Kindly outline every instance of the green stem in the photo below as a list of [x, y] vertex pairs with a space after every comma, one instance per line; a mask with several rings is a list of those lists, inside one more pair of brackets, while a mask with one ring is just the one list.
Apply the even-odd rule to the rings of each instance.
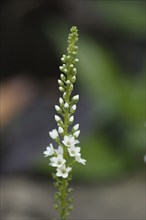
[[60, 214], [61, 220], [66, 220], [66, 203], [67, 189], [67, 184], [66, 179], [62, 179], [62, 196], [61, 201]]

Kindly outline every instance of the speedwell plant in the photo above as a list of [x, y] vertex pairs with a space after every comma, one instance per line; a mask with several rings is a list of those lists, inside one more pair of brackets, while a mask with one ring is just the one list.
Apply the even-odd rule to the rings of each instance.
[[69, 188], [69, 182], [72, 178], [72, 171], [74, 164], [79, 163], [85, 165], [86, 160], [81, 157], [81, 149], [79, 146], [79, 142], [78, 138], [80, 133], [79, 124], [73, 125], [74, 119], [74, 114], [76, 110], [76, 105], [79, 100], [79, 95], [72, 96], [74, 86], [73, 86], [76, 80], [77, 71], [76, 66], [79, 60], [77, 57], [78, 46], [75, 45], [78, 40], [78, 32], [77, 27], [73, 26], [70, 31], [68, 38], [67, 55], [63, 55], [61, 59], [63, 64], [59, 68], [61, 72], [59, 80], [58, 78], [59, 89], [63, 96], [59, 98], [59, 104], [54, 106], [57, 113], [54, 118], [57, 124], [57, 129], [54, 129], [48, 133], [50, 136], [57, 145], [57, 147], [53, 147], [53, 143], [46, 147], [46, 151], [44, 151], [44, 156], [49, 158], [50, 162], [49, 165], [55, 168], [55, 172], [53, 174], [54, 184], [57, 189], [55, 196], [56, 202], [55, 207], [59, 214], [59, 218], [62, 220], [66, 220], [70, 213], [73, 208], [72, 201], [73, 203], [73, 199], [71, 195], [72, 191], [72, 188]]

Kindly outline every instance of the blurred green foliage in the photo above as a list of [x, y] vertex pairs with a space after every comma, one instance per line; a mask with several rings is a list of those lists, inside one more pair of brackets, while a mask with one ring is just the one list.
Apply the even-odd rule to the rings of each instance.
[[93, 8], [95, 5], [95, 9], [97, 9], [97, 8], [102, 11], [109, 22], [109, 23], [112, 22], [112, 24], [116, 26], [116, 28], [120, 30], [121, 29], [125, 34], [129, 34], [129, 32], [137, 35], [141, 35], [144, 36], [145, 34], [145, 24], [146, 26], [145, 15], [146, 11], [145, 10], [145, 1], [137, 1], [133, 0], [127, 1], [120, 0], [114, 1], [116, 0], [104, 1], [101, 0], [97, 1], [93, 1]]

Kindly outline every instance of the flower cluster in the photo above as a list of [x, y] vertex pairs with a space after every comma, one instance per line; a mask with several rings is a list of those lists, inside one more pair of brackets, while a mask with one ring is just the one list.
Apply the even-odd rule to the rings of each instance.
[[59, 68], [61, 72], [59, 80], [58, 78], [59, 90], [64, 94], [59, 99], [59, 105], [55, 105], [55, 109], [57, 113], [54, 117], [58, 128], [53, 130], [49, 132], [50, 137], [55, 141], [58, 147], [56, 149], [51, 142], [44, 152], [44, 157], [50, 157], [50, 161], [49, 165], [56, 168], [56, 176], [58, 177], [67, 178], [71, 170], [74, 163], [81, 163], [85, 166], [86, 160], [81, 158], [81, 148], [78, 146], [79, 142], [78, 138], [80, 133], [79, 124], [77, 124], [71, 127], [74, 121], [74, 114], [76, 110], [76, 105], [79, 99], [79, 95], [71, 96], [76, 78], [77, 70], [75, 66], [79, 60], [76, 57], [78, 48], [79, 47], [75, 45], [78, 40], [78, 33], [76, 27], [72, 27], [68, 39], [67, 55], [62, 56], [61, 60], [63, 64]]

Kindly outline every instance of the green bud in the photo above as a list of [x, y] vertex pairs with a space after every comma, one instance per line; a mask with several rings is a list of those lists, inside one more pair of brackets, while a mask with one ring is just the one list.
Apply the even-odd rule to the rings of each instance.
[[66, 79], [66, 77], [62, 74], [61, 73], [60, 77], [62, 81], [65, 81]]
[[59, 88], [60, 92], [64, 92], [65, 90], [61, 85]]
[[75, 75], [71, 78], [71, 82], [74, 83], [76, 80], [76, 76]]

